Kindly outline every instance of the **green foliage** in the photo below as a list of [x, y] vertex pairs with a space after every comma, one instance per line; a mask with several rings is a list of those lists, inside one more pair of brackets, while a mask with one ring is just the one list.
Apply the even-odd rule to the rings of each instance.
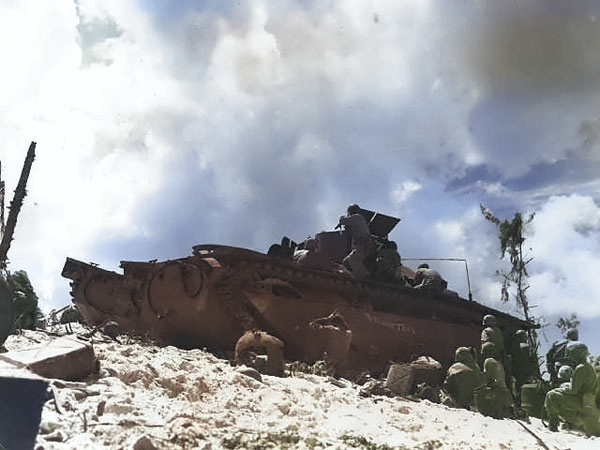
[[13, 301], [13, 294], [12, 289], [6, 281], [3, 273], [0, 273], [0, 347], [12, 331], [14, 324]]
[[34, 329], [40, 319], [44, 319], [41, 311], [38, 307], [38, 298], [32, 286], [27, 274], [24, 270], [20, 270], [7, 275], [7, 280], [12, 287], [14, 294], [13, 298], [14, 316], [15, 316], [14, 329]]
[[[329, 446], [326, 443], [319, 441], [316, 437], [312, 436], [304, 438], [293, 432], [284, 431], [268, 433], [261, 433], [248, 430], [245, 430], [230, 437], [223, 438], [221, 442], [222, 446], [229, 450], [258, 450], [285, 449], [289, 450], [299, 448], [307, 449], [324, 448]], [[364, 436], [360, 436], [344, 434], [340, 438], [348, 448], [354, 448], [364, 450], [408, 450], [409, 448], [403, 445], [393, 447], [386, 444], [377, 444]], [[414, 450], [435, 450], [442, 447], [443, 443], [437, 440], [431, 440], [419, 444], [415, 447], [409, 447]]]
[[386, 444], [376, 444], [370, 440], [362, 436], [344, 435], [339, 438], [351, 447], [356, 448], [367, 450], [392, 450], [392, 448]]
[[[407, 450], [410, 448], [403, 445], [398, 447], [392, 447], [386, 444], [377, 444], [363, 436], [348, 435], [344, 434], [339, 438], [347, 445], [353, 448], [368, 450]], [[443, 442], [436, 440], [430, 440], [422, 443], [411, 449], [416, 450], [435, 450], [443, 447]]]
[[525, 241], [524, 232], [524, 227], [533, 220], [533, 213], [524, 223], [521, 213], [517, 212], [511, 222], [506, 220], [498, 225], [499, 229], [499, 238], [501, 246], [501, 260], [508, 253], [511, 264], [511, 270], [506, 274], [502, 274], [504, 278], [502, 292], [502, 301], [509, 301], [509, 286], [514, 283], [517, 289], [516, 296], [517, 303], [523, 310], [528, 312], [529, 307], [525, 292], [529, 287], [524, 278], [528, 277], [527, 266], [531, 259], [525, 260], [524, 257], [523, 245]]
[[576, 313], [571, 313], [570, 318], [559, 318], [555, 325], [556, 327], [560, 329], [564, 335], [568, 329], [573, 329], [577, 330], [580, 324], [580, 320], [578, 320]]
[[[257, 450], [280, 449], [292, 449], [300, 447], [305, 448], [312, 449], [316, 447], [323, 447], [323, 444], [313, 437], [302, 439], [298, 434], [284, 431], [264, 434], [249, 431], [236, 434], [231, 437], [223, 438], [222, 443], [223, 447], [229, 450]], [[302, 440], [304, 445], [298, 445]]]
[[60, 311], [61, 313], [60, 317], [58, 321], [62, 324], [66, 324], [74, 322], [80, 323], [84, 323], [83, 317], [75, 305], [70, 305], [64, 308]]
[[[511, 285], [516, 289], [514, 296], [517, 304], [522, 310], [526, 320], [530, 321], [532, 318], [529, 311], [530, 307], [526, 294], [527, 289], [530, 287], [527, 281], [528, 274], [527, 269], [527, 265], [532, 259], [525, 256], [524, 244], [526, 239], [525, 234], [526, 226], [533, 221], [535, 214], [533, 213], [525, 220], [520, 212], [516, 213], [511, 221], [506, 220], [502, 221], [495, 216], [490, 210], [480, 205], [481, 212], [487, 220], [493, 223], [498, 227], [501, 255], [502, 260], [508, 253], [511, 264], [511, 270], [507, 273], [502, 271], [498, 272], [503, 276], [503, 281], [501, 291], [501, 300], [505, 302], [509, 301]], [[538, 345], [534, 330], [529, 332], [530, 345], [537, 350]]]
[[508, 251], [511, 263], [517, 268], [526, 272], [525, 266], [522, 266], [522, 261], [520, 249], [525, 241], [525, 237], [523, 236], [524, 226], [533, 220], [534, 214], [531, 214], [527, 221], [523, 222], [522, 214], [518, 211], [514, 216], [512, 221], [505, 220], [498, 225], [500, 233], [499, 235], [501, 246], [502, 259]]
[[528, 277], [527, 266], [531, 259], [525, 259], [525, 255], [523, 247], [526, 238], [524, 234], [525, 228], [534, 218], [534, 212], [524, 221], [521, 212], [516, 213], [511, 221], [501, 221], [488, 209], [480, 204], [481, 211], [485, 218], [495, 224], [499, 230], [499, 235], [501, 255], [502, 260], [508, 253], [511, 264], [511, 269], [508, 273], [500, 272], [503, 277], [503, 282], [501, 294], [502, 301], [509, 301], [509, 288], [513, 283], [516, 287], [516, 291], [515, 298], [517, 303], [522, 309], [525, 315], [526, 319], [529, 319], [529, 305], [526, 296], [526, 290], [530, 287], [526, 282], [526, 277]]

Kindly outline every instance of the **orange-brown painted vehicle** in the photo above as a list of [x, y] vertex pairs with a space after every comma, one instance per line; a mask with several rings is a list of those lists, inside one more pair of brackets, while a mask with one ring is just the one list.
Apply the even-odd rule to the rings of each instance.
[[[197, 245], [190, 256], [161, 262], [121, 261], [122, 274], [68, 258], [61, 275], [71, 280], [73, 302], [89, 324], [99, 325], [115, 320], [122, 331], [146, 335], [165, 345], [173, 345], [186, 348], [205, 347], [217, 350], [233, 350], [239, 338], [249, 330], [260, 330], [283, 341], [285, 359], [311, 362], [327, 357], [340, 375], [349, 376], [367, 371], [374, 375], [382, 374], [391, 361], [408, 362], [421, 355], [431, 356], [447, 367], [453, 362], [455, 349], [459, 346], [479, 347], [482, 317], [494, 313], [507, 338], [516, 330], [535, 326], [515, 317], [452, 294], [423, 292], [410, 286], [404, 277], [411, 272], [398, 268], [397, 280], [377, 279], [376, 275], [357, 280], [339, 264], [349, 249], [348, 235], [345, 230], [319, 233], [316, 237], [331, 261], [331, 268], [301, 266], [292, 259], [293, 251], [304, 247], [284, 237], [281, 244], [274, 244], [267, 253], [223, 245]], [[388, 234], [400, 220], [361, 209], [368, 220], [375, 246], [371, 261], [376, 261], [378, 249], [386, 244]]]

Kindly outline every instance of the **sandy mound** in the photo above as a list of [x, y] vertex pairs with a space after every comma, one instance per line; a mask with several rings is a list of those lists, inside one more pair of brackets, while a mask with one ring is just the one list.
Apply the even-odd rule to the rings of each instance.
[[[118, 337], [118, 341], [97, 335], [93, 340], [94, 350], [101, 364], [100, 373], [82, 382], [51, 381], [52, 394], [43, 409], [41, 426], [36, 443], [36, 449], [128, 449], [141, 450], [164, 449], [256, 449], [279, 448], [310, 449], [343, 449], [356, 448], [373, 450], [398, 449], [600, 449], [600, 438], [589, 438], [573, 432], [551, 433], [537, 418], [527, 422], [491, 419], [470, 411], [454, 409], [424, 401], [413, 401], [398, 397], [362, 397], [359, 393], [360, 386], [345, 381], [301, 373], [288, 374], [285, 378], [263, 376], [261, 382], [241, 373], [227, 361], [201, 350], [186, 351], [172, 347], [159, 347]], [[18, 350], [53, 338], [46, 333], [25, 331], [23, 335], [9, 337], [5, 345], [8, 350]]]

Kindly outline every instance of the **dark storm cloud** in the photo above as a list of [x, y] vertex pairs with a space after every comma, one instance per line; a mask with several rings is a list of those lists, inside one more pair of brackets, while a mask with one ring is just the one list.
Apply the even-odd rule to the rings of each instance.
[[596, 44], [600, 39], [600, 4], [593, 2], [576, 2], [549, 1], [545, 2], [489, 2], [479, 3], [477, 8], [471, 8], [473, 2], [467, 2], [462, 11], [469, 16], [469, 27], [458, 33], [464, 49], [464, 57], [461, 61], [472, 74], [485, 88], [495, 91], [516, 91], [530, 99], [547, 94], [554, 95], [562, 91], [574, 92], [596, 88], [600, 85], [600, 80], [597, 75], [600, 67], [600, 49]]
[[592, 43], [600, 42], [600, 5], [594, 2], [457, 2], [447, 3], [437, 11], [440, 17], [445, 16], [453, 27], [442, 26], [439, 43], [449, 57], [441, 60], [441, 66], [471, 87], [473, 93], [467, 124], [470, 140], [483, 159], [466, 166], [464, 173], [449, 178], [448, 190], [481, 192], [485, 197], [500, 206], [509, 198], [511, 203], [526, 191], [533, 195], [537, 188], [539, 203], [531, 202], [523, 206], [536, 208], [549, 196], [581, 191], [587, 193], [598, 192], [598, 161], [592, 149], [598, 150], [593, 124], [599, 113], [596, 95], [600, 88], [600, 47]]
[[[462, 193], [471, 191], [478, 193], [482, 201], [498, 194], [493, 200], [499, 208], [504, 204], [511, 204], [514, 209], [515, 199], [519, 197], [527, 200], [521, 204], [521, 208], [535, 208], [549, 197], [553, 195], [568, 195], [574, 192], [590, 195], [600, 202], [600, 195], [598, 191], [598, 181], [600, 174], [600, 161], [589, 157], [584, 150], [567, 150], [562, 158], [549, 161], [533, 162], [525, 168], [526, 172], [519, 176], [513, 177], [507, 177], [502, 175], [497, 167], [493, 165], [480, 165], [469, 167], [464, 175], [450, 181], [447, 186], [449, 192]], [[516, 157], [508, 150], [505, 154], [507, 159]]]
[[[587, 160], [572, 152], [568, 152], [564, 159], [551, 163], [544, 162], [532, 166], [530, 172], [521, 177], [506, 181], [505, 184], [508, 188], [514, 191], [547, 193], [546, 188], [552, 188], [552, 195], [567, 195], [572, 193], [575, 188], [581, 190], [585, 180], [597, 180], [600, 174], [600, 162]], [[592, 191], [588, 193], [597, 197], [598, 192]], [[600, 201], [600, 197], [595, 199]]]

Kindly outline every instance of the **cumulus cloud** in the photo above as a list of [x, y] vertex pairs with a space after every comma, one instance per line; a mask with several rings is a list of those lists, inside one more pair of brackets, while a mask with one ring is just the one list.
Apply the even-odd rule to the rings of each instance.
[[[597, 73], [600, 66], [600, 51], [587, 43], [597, 41], [600, 36], [598, 21], [599, 6], [591, 3], [567, 5], [563, 2], [551, 2], [505, 3], [494, 2], [477, 5], [452, 3], [444, 9], [449, 17], [448, 23], [460, 23], [464, 25], [445, 30], [448, 39], [442, 43], [453, 59], [447, 63], [460, 77], [471, 84], [475, 90], [469, 113], [468, 125], [474, 145], [484, 156], [483, 163], [488, 171], [502, 174], [503, 179], [526, 177], [546, 186], [554, 180], [555, 194], [563, 194], [560, 177], [578, 170], [578, 160], [586, 160], [593, 165], [593, 170], [579, 174], [579, 183], [598, 179], [594, 175], [600, 168], [597, 161], [581, 145], [582, 133], [588, 141], [593, 140], [593, 122], [598, 113], [595, 95], [599, 87]], [[539, 171], [540, 167], [556, 167], [552, 173]]]
[[[569, 272], [544, 245], [549, 243], [594, 268], [595, 206], [599, 200], [597, 144], [597, 55], [594, 47], [582, 43], [597, 41], [594, 7], [571, 3], [487, 4], [456, 2], [247, 2], [240, 4], [213, 1], [178, 4], [85, 0], [73, 3], [25, 1], [0, 5], [0, 49], [5, 59], [0, 100], [5, 113], [0, 120], [2, 168], [8, 191], [15, 185], [29, 140], [38, 140], [38, 152], [10, 256], [13, 269], [26, 268], [40, 291], [45, 310], [68, 302], [68, 282], [59, 276], [65, 256], [94, 261], [115, 270], [120, 259], [174, 258], [188, 254], [192, 245], [208, 241], [265, 250], [284, 235], [296, 240], [333, 227], [349, 203], [403, 218], [392, 234], [404, 257], [467, 258], [476, 300], [493, 304], [497, 301], [495, 272], [500, 264], [495, 228], [479, 215], [480, 201], [508, 219], [518, 210], [537, 211], [531, 289], [554, 312], [558, 292], [592, 293], [584, 277]], [[440, 268], [461, 296], [467, 292], [463, 262], [439, 262]], [[541, 223], [558, 223], [564, 225], [544, 228]], [[600, 314], [586, 305], [588, 315]]]
[[530, 242], [534, 259], [531, 264], [531, 296], [543, 311], [567, 314], [575, 311], [582, 317], [593, 317], [598, 315], [597, 294], [589, 280], [593, 280], [600, 269], [600, 207], [591, 198], [574, 195], [551, 198], [538, 213], [532, 223], [533, 233]]
[[401, 204], [406, 202], [412, 195], [412, 194], [421, 189], [421, 184], [416, 181], [408, 180], [399, 184], [396, 188], [392, 190], [391, 195], [392, 199], [397, 202]]
[[[535, 213], [534, 219], [525, 227], [525, 258], [533, 258], [528, 266], [529, 277], [526, 281], [530, 286], [527, 292], [529, 302], [535, 306], [535, 315], [552, 317], [565, 316], [576, 311], [580, 317], [589, 319], [599, 316], [600, 310], [596, 301], [597, 294], [592, 281], [600, 268], [600, 207], [591, 197], [578, 195], [550, 197]], [[510, 269], [509, 257], [501, 258], [497, 227], [484, 219], [478, 209], [472, 208], [453, 220], [438, 220], [434, 225], [439, 252], [447, 256], [460, 255], [468, 260], [474, 296], [477, 300], [499, 307], [501, 276], [495, 272], [509, 273]], [[448, 278], [457, 290], [462, 293], [466, 290], [461, 272], [447, 266]], [[510, 303], [504, 306], [515, 313], [519, 313], [511, 297]], [[501, 216], [500, 220], [512, 220], [513, 214], [507, 217]]]

